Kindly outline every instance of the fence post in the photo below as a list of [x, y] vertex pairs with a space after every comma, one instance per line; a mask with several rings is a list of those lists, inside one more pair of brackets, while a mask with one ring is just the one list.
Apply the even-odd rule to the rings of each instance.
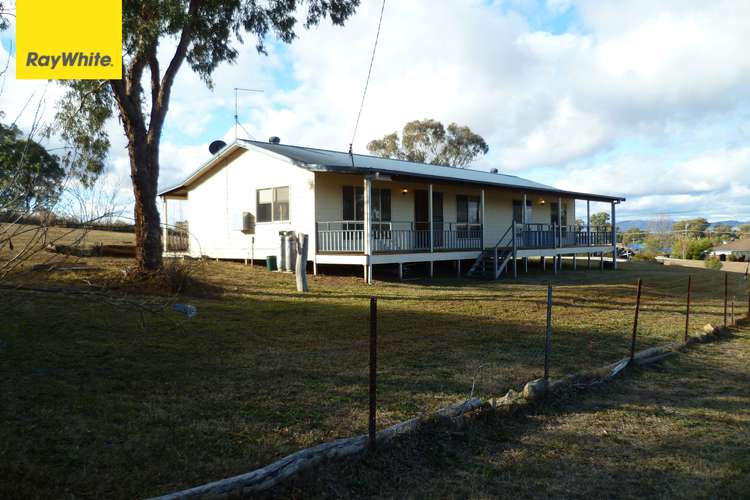
[[547, 313], [546, 334], [545, 347], [544, 370], [544, 379], [549, 380], [549, 364], [551, 352], [552, 321], [552, 285], [548, 281], [547, 300]]
[[369, 358], [369, 421], [368, 430], [369, 446], [371, 450], [374, 450], [376, 445], [376, 399], [377, 365], [377, 297], [370, 297], [370, 335]]
[[724, 315], [723, 313], [724, 319], [724, 328], [728, 327], [727, 326], [727, 320], [728, 292], [728, 272], [725, 272], [724, 275], [725, 276], [724, 283]]
[[733, 326], [735, 325], [735, 321], [734, 308], [735, 297], [733, 295], [731, 303], [731, 325]]
[[631, 343], [630, 358], [631, 362], [634, 359], [636, 344], [637, 331], [639, 315], [641, 294], [642, 285], [642, 281], [639, 277], [637, 284], [637, 292], [635, 313]]
[[689, 337], [689, 327], [690, 315], [691, 295], [691, 291], [692, 277], [690, 274], [688, 280], [687, 299], [686, 316], [684, 338], [684, 342], [687, 342]]

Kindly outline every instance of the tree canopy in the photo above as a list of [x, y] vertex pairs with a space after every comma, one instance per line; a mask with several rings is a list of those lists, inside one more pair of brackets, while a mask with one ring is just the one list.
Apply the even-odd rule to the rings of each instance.
[[[141, 269], [152, 270], [161, 267], [161, 223], [156, 201], [159, 172], [159, 153], [161, 136], [169, 105], [173, 83], [184, 62], [210, 87], [213, 71], [223, 62], [235, 62], [239, 53], [233, 41], [242, 43], [245, 35], [254, 36], [256, 51], [265, 53], [266, 37], [272, 33], [279, 40], [289, 43], [295, 39], [299, 16], [305, 28], [311, 28], [327, 17], [333, 24], [342, 25], [354, 12], [360, 0], [282, 0], [269, 2], [264, 0], [123, 0], [123, 74], [121, 79], [105, 81], [71, 81], [58, 113], [63, 138], [76, 145], [89, 169], [100, 169], [111, 145], [104, 125], [111, 116], [117, 115], [127, 137], [135, 203], [134, 210], [138, 264]], [[157, 56], [165, 45], [169, 47], [167, 64]]]
[[404, 126], [400, 138], [397, 131], [368, 143], [367, 148], [372, 154], [383, 157], [439, 165], [466, 167], [474, 161], [478, 156], [486, 154], [489, 148], [484, 139], [479, 135], [475, 133], [467, 126], [460, 126], [455, 123], [449, 124], [447, 128], [440, 122], [432, 119], [410, 121]]
[[610, 220], [610, 214], [604, 211], [602, 211], [591, 215], [590, 219], [592, 227], [598, 227], [607, 228], [609, 231], [611, 227]]
[[58, 157], [50, 153], [40, 144], [34, 140], [25, 138], [21, 130], [15, 125], [5, 125], [0, 123], [0, 210], [8, 210], [12, 211], [21, 210], [27, 211], [48, 206], [55, 201], [62, 188], [62, 181], [65, 176], [65, 171]]
[[707, 219], [700, 217], [698, 218], [688, 219], [675, 222], [672, 226], [672, 230], [676, 232], [685, 232], [687, 228], [687, 237], [700, 238], [704, 237], [706, 231], [709, 226], [709, 223]]
[[715, 224], [710, 231], [711, 235], [718, 240], [725, 240], [731, 238], [734, 234], [733, 230], [729, 225], [723, 224]]
[[645, 233], [636, 227], [630, 227], [622, 233], [622, 240], [624, 245], [628, 245], [639, 244], [643, 243], [646, 233]]

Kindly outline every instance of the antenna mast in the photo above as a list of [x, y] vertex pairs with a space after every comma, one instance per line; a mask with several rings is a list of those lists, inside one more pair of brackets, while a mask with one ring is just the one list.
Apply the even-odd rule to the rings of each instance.
[[[234, 118], [235, 142], [238, 138], [238, 127], [241, 127], [238, 117], [238, 92], [259, 92], [261, 93], [265, 91], [260, 89], [254, 89], [240, 88], [234, 87]], [[246, 134], [249, 136], [246, 130], [242, 127]]]

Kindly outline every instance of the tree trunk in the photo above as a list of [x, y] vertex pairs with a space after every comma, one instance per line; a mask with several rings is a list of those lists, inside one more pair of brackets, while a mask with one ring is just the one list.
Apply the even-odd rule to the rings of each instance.
[[131, 176], [135, 201], [134, 210], [136, 246], [136, 261], [139, 268], [144, 271], [153, 271], [159, 269], [162, 264], [162, 236], [160, 216], [157, 206], [157, 190], [159, 167], [159, 154], [158, 144], [148, 144], [146, 140], [131, 136], [128, 147], [131, 167]]

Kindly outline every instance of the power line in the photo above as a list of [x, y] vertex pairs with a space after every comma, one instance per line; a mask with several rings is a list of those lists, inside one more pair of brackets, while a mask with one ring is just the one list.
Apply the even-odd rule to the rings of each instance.
[[373, 64], [378, 42], [382, 21], [385, 4], [385, 0], [383, 0], [374, 44], [370, 62], [361, 102], [350, 144], [350, 152], [354, 142], [360, 120], [371, 75]]

